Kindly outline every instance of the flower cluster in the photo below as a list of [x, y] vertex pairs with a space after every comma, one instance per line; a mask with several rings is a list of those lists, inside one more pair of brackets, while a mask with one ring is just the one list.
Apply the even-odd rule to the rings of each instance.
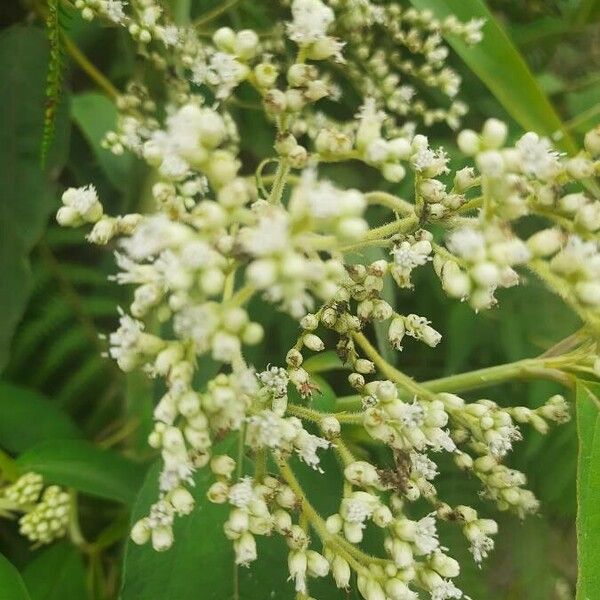
[[56, 485], [45, 487], [42, 478], [38, 473], [29, 472], [19, 477], [15, 482], [0, 489], [0, 511], [6, 511], [7, 515], [11, 516], [15, 513], [21, 513], [19, 520], [19, 531], [31, 542], [38, 545], [48, 544], [65, 536], [67, 532], [71, 516], [71, 500], [69, 494]]
[[[568, 421], [568, 402], [557, 394], [541, 407], [506, 407], [486, 398], [469, 403], [457, 393], [470, 389], [467, 375], [421, 384], [390, 364], [366, 337], [372, 325], [386, 333], [390, 345], [399, 351], [408, 336], [434, 348], [442, 337], [425, 315], [399, 313], [383, 293], [386, 281], [412, 290], [414, 270], [432, 265], [449, 297], [465, 300], [477, 311], [494, 308], [497, 290], [520, 284], [519, 270], [529, 269], [565, 300], [595, 334], [600, 330], [600, 202], [588, 180], [600, 172], [600, 133], [590, 132], [579, 155], [563, 156], [548, 140], [530, 131], [507, 147], [508, 127], [496, 119], [487, 120], [480, 133], [463, 129], [456, 140], [466, 163], [452, 172], [446, 150], [431, 145], [412, 119], [458, 126], [465, 107], [456, 98], [460, 78], [446, 64], [442, 34], [451, 33], [472, 44], [480, 40], [482, 23], [435, 19], [429, 12], [360, 0], [293, 0], [283, 30], [288, 43], [244, 29], [219, 28], [206, 40], [189, 27], [175, 26], [153, 0], [78, 2], [86, 18], [99, 16], [124, 25], [139, 45], [139, 51], [165, 80], [165, 100], [154, 100], [143, 79], [132, 82], [118, 100], [119, 120], [103, 145], [116, 154], [132, 152], [153, 169], [152, 205], [141, 214], [108, 216], [92, 186], [65, 191], [57, 219], [64, 226], [91, 225], [90, 242], [114, 247], [118, 283], [133, 287], [131, 305], [120, 313], [119, 328], [108, 336], [107, 354], [125, 371], [139, 370], [162, 383], [149, 442], [162, 459], [156, 501], [132, 529], [132, 540], [164, 552], [174, 543], [173, 522], [195, 510], [191, 488], [201, 468], [211, 479], [207, 500], [231, 506], [223, 534], [233, 542], [237, 565], [248, 565], [258, 559], [257, 536], [280, 535], [287, 542], [289, 575], [300, 598], [309, 598], [310, 578], [330, 576], [340, 589], [354, 585], [366, 600], [460, 599], [465, 596], [455, 583], [461, 567], [443, 546], [437, 524], [443, 520], [459, 526], [478, 564], [493, 550], [497, 524], [468, 505], [451, 506], [439, 497], [435, 482], [444, 453], [481, 484], [483, 497], [521, 517], [538, 509], [524, 475], [504, 463], [526, 423], [545, 434], [550, 424]], [[284, 358], [273, 365], [250, 365], [246, 347], [261, 343], [265, 331], [251, 299], [258, 297], [273, 311], [284, 310], [298, 322], [300, 332]], [[323, 452], [336, 453], [345, 476], [336, 513], [321, 517], [293, 471], [296, 458], [321, 473]], [[243, 107], [242, 86], [274, 127], [273, 150], [254, 170], [241, 152], [235, 105]], [[356, 395], [325, 412], [313, 400], [319, 390], [304, 355], [334, 348]], [[520, 363], [504, 377], [554, 375], [557, 380], [568, 371], [599, 372], [596, 341], [582, 338], [581, 347]], [[359, 191], [323, 175], [323, 164], [350, 160], [362, 162], [385, 180], [387, 190], [403, 179], [413, 186], [408, 201], [384, 190]], [[345, 122], [325, 113], [349, 81], [360, 94]], [[451, 105], [431, 108], [416, 95], [418, 85], [442, 90]], [[384, 541], [376, 557], [361, 547], [366, 530], [378, 527]], [[64, 511], [61, 494], [49, 487], [42, 500], [43, 515]], [[358, 459], [357, 444], [368, 435], [391, 459], [383, 465], [366, 448]], [[371, 228], [366, 209], [374, 204], [386, 210], [387, 222]], [[26, 531], [40, 531], [39, 512], [28, 513]], [[216, 375], [200, 378], [199, 369], [209, 359], [216, 364]], [[378, 260], [367, 260], [363, 251], [373, 246], [385, 249]], [[39, 496], [39, 488], [25, 486], [12, 495]], [[254, 472], [250, 474], [245, 454], [254, 458]], [[535, 217], [529, 227], [521, 227], [524, 217]]]

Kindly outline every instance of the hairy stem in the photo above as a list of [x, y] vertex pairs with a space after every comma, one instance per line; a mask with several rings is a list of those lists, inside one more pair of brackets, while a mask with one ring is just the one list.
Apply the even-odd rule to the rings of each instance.
[[[493, 386], [512, 380], [545, 379], [555, 381], [567, 387], [572, 387], [574, 383], [574, 376], [552, 366], [552, 361], [541, 358], [532, 358], [513, 362], [426, 381], [416, 384], [430, 393], [446, 392], [451, 393], [460, 393]], [[336, 408], [340, 410], [359, 410], [362, 405], [361, 397], [356, 395], [338, 398]]]

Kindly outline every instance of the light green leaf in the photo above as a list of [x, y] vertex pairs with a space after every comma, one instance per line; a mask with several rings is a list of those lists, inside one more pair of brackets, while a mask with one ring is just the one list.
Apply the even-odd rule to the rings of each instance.
[[66, 542], [62, 542], [48, 547], [38, 552], [33, 560], [27, 564], [23, 572], [23, 579], [27, 586], [31, 600], [84, 600], [89, 597], [86, 586], [84, 565], [79, 551], [72, 545]]
[[102, 94], [89, 92], [73, 96], [71, 112], [74, 121], [81, 130], [91, 147], [100, 165], [111, 183], [119, 190], [125, 190], [131, 182], [131, 173], [134, 157], [128, 154], [121, 156], [114, 155], [111, 151], [101, 147], [101, 142], [105, 134], [116, 127], [117, 110], [113, 102]]
[[128, 504], [132, 504], [143, 481], [146, 468], [142, 465], [138, 465], [115, 452], [102, 449], [89, 442], [81, 440], [52, 440], [40, 444], [18, 457], [17, 464], [22, 472], [33, 471], [41, 474], [46, 481], [73, 488], [84, 493]]
[[[483, 41], [473, 46], [469, 46], [452, 36], [448, 36], [448, 42], [470, 69], [478, 76], [517, 123], [523, 127], [549, 136], [563, 130], [561, 120], [520, 53], [502, 26], [487, 7], [483, 0], [409, 0], [417, 9], [430, 9], [439, 20], [453, 14], [460, 20], [467, 21], [475, 17], [485, 19], [483, 30]], [[571, 137], [564, 135], [557, 143], [570, 152], [577, 151]]]
[[0, 382], [0, 446], [11, 452], [20, 453], [43, 441], [53, 439], [80, 438], [81, 433], [68, 415], [61, 410], [57, 405], [36, 392], [23, 387], [5, 382]]
[[[0, 71], [2, 78], [0, 89], [0, 187], [0, 268], [3, 292], [0, 296], [0, 371], [6, 366], [10, 342], [24, 311], [32, 286], [32, 280], [28, 256], [43, 230], [53, 206], [54, 188], [48, 174], [42, 171], [39, 160], [43, 128], [46, 72], [48, 56], [48, 47], [44, 32], [34, 27], [14, 26], [0, 34]], [[58, 169], [66, 144], [64, 125], [57, 123], [55, 139], [48, 162], [54, 172]]]
[[16, 568], [0, 553], [0, 600], [31, 600], [21, 576]]
[[579, 442], [577, 490], [578, 509], [577, 522], [578, 554], [578, 569], [577, 600], [594, 600], [600, 597], [600, 537], [598, 533], [600, 529], [600, 455], [600, 414], [599, 410], [600, 384], [591, 382], [579, 381], [577, 385], [577, 419]]
[[313, 374], [343, 369], [348, 369], [348, 367], [343, 365], [340, 359], [334, 350], [325, 351], [310, 357], [303, 362], [303, 366], [309, 373]]

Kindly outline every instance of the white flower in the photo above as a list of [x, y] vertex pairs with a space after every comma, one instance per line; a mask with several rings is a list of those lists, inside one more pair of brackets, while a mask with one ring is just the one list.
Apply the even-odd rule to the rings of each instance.
[[260, 447], [281, 448], [284, 441], [290, 441], [285, 439], [285, 428], [282, 426], [284, 419], [277, 415], [271, 410], [264, 409], [259, 413], [248, 418], [247, 435], [248, 442], [253, 446]]
[[292, 22], [287, 23], [287, 30], [289, 38], [300, 45], [307, 45], [317, 41], [326, 37], [328, 28], [333, 22], [335, 17], [332, 9], [319, 0], [294, 0], [292, 4], [292, 14], [293, 18]]
[[240, 233], [241, 242], [245, 250], [254, 256], [266, 256], [281, 253], [289, 247], [289, 219], [285, 211], [272, 208], [274, 209], [261, 211], [257, 224], [253, 227], [244, 228]]
[[419, 172], [426, 172], [427, 175], [433, 177], [448, 172], [447, 164], [449, 160], [447, 155], [443, 148], [439, 148], [435, 151], [428, 147], [420, 149], [411, 157], [413, 167]]
[[223, 52], [215, 52], [207, 62], [202, 59], [196, 62], [192, 68], [192, 81], [198, 85], [205, 83], [217, 87], [216, 97], [220, 99], [227, 98], [233, 90], [244, 78], [248, 72], [247, 68], [238, 61], [234, 55]]
[[208, 350], [212, 337], [217, 329], [218, 321], [215, 305], [211, 303], [202, 304], [186, 307], [175, 315], [173, 323], [173, 328], [176, 335], [182, 339], [190, 339], [194, 341], [195, 345], [195, 349], [198, 354], [202, 353]]
[[290, 574], [290, 579], [293, 579], [295, 583], [295, 591], [304, 595], [307, 591], [306, 581], [307, 561], [307, 554], [302, 550], [290, 552], [288, 556], [288, 567]]
[[410, 429], [419, 427], [423, 424], [424, 416], [424, 410], [421, 404], [416, 401], [410, 404], [398, 401], [396, 405], [399, 418], [404, 426]]
[[410, 456], [411, 462], [411, 471], [423, 477], [428, 480], [433, 480], [438, 474], [437, 464], [431, 460], [427, 455], [415, 452], [411, 452]]
[[175, 46], [179, 42], [180, 36], [180, 32], [178, 27], [174, 25], [168, 25], [162, 29], [161, 34], [162, 39], [165, 46]]
[[390, 252], [394, 258], [394, 264], [392, 268], [392, 274], [400, 287], [411, 287], [410, 276], [413, 269], [426, 263], [431, 260], [430, 255], [432, 248], [431, 243], [426, 240], [422, 240], [413, 242], [406, 240], [394, 246]]
[[165, 465], [165, 467], [160, 474], [159, 483], [160, 490], [166, 492], [171, 490], [183, 483], [193, 485], [193, 480], [192, 478], [193, 470], [186, 456], [184, 460], [171, 461], [169, 465]]
[[125, 18], [124, 7], [127, 4], [121, 0], [105, 0], [103, 6], [103, 10], [106, 17], [115, 23], [119, 24], [123, 23]]
[[436, 600], [459, 599], [463, 597], [462, 591], [455, 586], [450, 580], [444, 580], [433, 588], [431, 591], [431, 600]]
[[447, 245], [449, 250], [461, 258], [474, 262], [482, 260], [485, 257], [486, 247], [485, 239], [482, 233], [472, 228], [466, 227], [452, 231], [447, 238]]
[[170, 503], [163, 499], [161, 499], [152, 505], [149, 512], [148, 524], [152, 530], [160, 527], [169, 527], [172, 525], [174, 517], [174, 509]]
[[139, 353], [139, 345], [143, 334], [144, 324], [137, 320], [126, 314], [122, 314], [120, 318], [120, 326], [116, 331], [110, 334], [109, 338], [110, 348], [109, 355], [119, 363], [128, 363], [130, 358]]
[[478, 535], [471, 538], [471, 542], [469, 550], [473, 556], [474, 560], [478, 563], [481, 563], [489, 554], [494, 548], [494, 540], [482, 532]]
[[250, 477], [241, 478], [238, 483], [234, 484], [230, 489], [228, 497], [230, 504], [239, 508], [246, 508], [254, 496], [253, 483], [253, 479]]
[[293, 442], [296, 452], [301, 459], [308, 465], [314, 469], [323, 472], [319, 467], [320, 460], [317, 454], [318, 449], [326, 449], [330, 446], [330, 442], [318, 436], [308, 433], [303, 428]]
[[244, 532], [239, 539], [234, 541], [235, 559], [235, 564], [243, 566], [249, 566], [249, 564], [257, 559], [257, 549], [254, 536], [249, 532]]
[[268, 369], [258, 374], [258, 378], [261, 383], [271, 391], [276, 398], [282, 397], [286, 395], [289, 378], [286, 370], [280, 367], [275, 367], [273, 366]]
[[448, 432], [440, 428], [433, 428], [428, 434], [428, 438], [431, 445], [434, 450], [444, 450], [448, 452], [454, 452], [458, 449], [455, 443]]
[[349, 523], [356, 523], [361, 524], [372, 516], [375, 509], [379, 502], [377, 497], [371, 494], [364, 492], [355, 492], [348, 497], [343, 499], [341, 504], [340, 513], [345, 521]]
[[121, 240], [121, 246], [129, 256], [135, 260], [141, 260], [157, 256], [165, 248], [178, 246], [191, 237], [191, 230], [183, 225], [172, 221], [165, 215], [161, 213], [145, 218], [138, 226], [131, 237]]
[[495, 429], [489, 430], [485, 432], [485, 438], [491, 454], [499, 458], [504, 457], [512, 448], [512, 442], [517, 441], [522, 439], [522, 435], [518, 428], [512, 425]]
[[414, 543], [417, 550], [420, 554], [426, 555], [430, 554], [439, 547], [439, 543], [438, 536], [435, 525], [435, 519], [431, 514], [421, 519], [416, 523], [416, 527], [414, 539]]
[[323, 220], [335, 218], [345, 215], [361, 215], [367, 205], [361, 193], [356, 190], [341, 190], [328, 181], [318, 181], [314, 170], [309, 169], [303, 172], [300, 184], [295, 188], [290, 204], [290, 211], [301, 211], [314, 218]]
[[525, 173], [545, 179], [553, 176], [559, 168], [559, 158], [560, 154], [552, 148], [550, 141], [546, 138], [540, 138], [535, 132], [528, 132], [521, 137], [515, 145], [520, 155], [520, 164], [522, 169]]
[[95, 222], [102, 216], [102, 208], [98, 199], [96, 188], [92, 184], [78, 188], [69, 188], [62, 194], [62, 200], [65, 207], [69, 207], [73, 210], [84, 220], [90, 222]]
[[404, 269], [411, 270], [416, 267], [426, 264], [429, 259], [428, 255], [431, 251], [431, 245], [428, 241], [426, 245], [419, 242], [412, 244], [406, 240], [397, 245], [389, 252], [393, 255], [395, 264]]

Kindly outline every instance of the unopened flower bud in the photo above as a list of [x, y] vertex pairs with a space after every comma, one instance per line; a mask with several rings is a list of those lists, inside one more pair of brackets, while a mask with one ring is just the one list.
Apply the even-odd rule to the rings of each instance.
[[319, 423], [320, 428], [326, 438], [331, 439], [339, 436], [341, 429], [340, 423], [337, 418], [331, 416], [327, 416], [322, 419]]
[[584, 144], [585, 148], [590, 155], [594, 158], [600, 156], [600, 125], [597, 125], [595, 128], [587, 132], [584, 139]]
[[207, 492], [207, 496], [210, 501], [217, 504], [221, 504], [227, 502], [229, 494], [229, 485], [224, 482], [216, 482], [211, 485]]
[[466, 129], [459, 133], [457, 140], [457, 143], [461, 151], [468, 156], [474, 156], [479, 152], [480, 148], [480, 139], [476, 132]]
[[532, 235], [527, 241], [527, 245], [529, 249], [535, 256], [542, 257], [551, 256], [560, 250], [564, 242], [564, 235], [562, 231], [556, 228], [550, 228], [538, 232]]
[[303, 336], [302, 341], [305, 346], [309, 349], [313, 351], [318, 352], [324, 350], [325, 346], [323, 342], [317, 335], [308, 333]]
[[264, 88], [271, 88], [275, 83], [277, 79], [278, 73], [277, 67], [271, 63], [265, 62], [257, 65], [254, 70], [254, 73], [258, 86]]
[[188, 490], [182, 487], [178, 487], [169, 493], [169, 500], [173, 507], [179, 514], [184, 515], [191, 513], [195, 503], [194, 498]]
[[168, 550], [171, 546], [173, 542], [173, 532], [171, 526], [159, 526], [152, 529], [151, 533], [152, 545], [155, 551], [160, 552]]
[[484, 124], [481, 136], [482, 143], [486, 148], [493, 149], [498, 149], [502, 147], [506, 140], [507, 134], [507, 127], [505, 123], [497, 119], [492, 118], [487, 120]]
[[217, 455], [212, 458], [210, 462], [210, 467], [213, 473], [218, 476], [224, 477], [228, 479], [230, 478], [234, 471], [236, 466], [236, 463], [234, 459], [227, 455]]
[[148, 542], [150, 538], [151, 534], [151, 529], [148, 522], [148, 518], [143, 518], [136, 522], [132, 528], [130, 535], [132, 540], [138, 545], [142, 545]]
[[306, 553], [307, 559], [307, 569], [309, 574], [313, 577], [325, 577], [329, 572], [329, 563], [325, 557], [319, 553], [309, 549]]
[[354, 365], [354, 369], [359, 373], [363, 375], [373, 373], [375, 370], [375, 366], [373, 362], [367, 359], [358, 358]]

